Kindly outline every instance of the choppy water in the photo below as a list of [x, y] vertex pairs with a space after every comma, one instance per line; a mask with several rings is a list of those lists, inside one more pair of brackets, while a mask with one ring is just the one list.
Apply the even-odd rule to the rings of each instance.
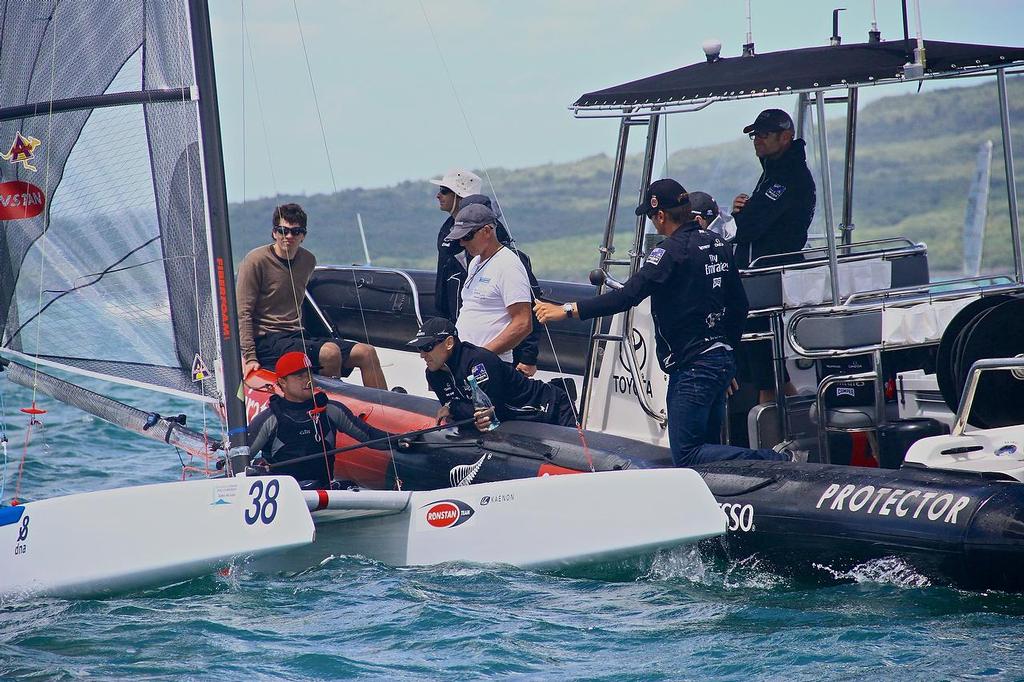
[[[300, 576], [267, 578], [238, 567], [229, 577], [211, 576], [156, 590], [103, 600], [36, 600], [0, 604], [0, 679], [132, 678], [145, 679], [293, 679], [380, 678], [422, 679], [498, 677], [615, 679], [886, 678], [940, 679], [959, 677], [1024, 678], [1020, 644], [1024, 630], [1024, 595], [971, 593], [930, 585], [909, 567], [892, 559], [863, 566], [823, 585], [820, 581], [796, 582], [762, 571], [755, 562], [732, 566], [710, 560], [692, 548], [611, 570], [600, 579], [545, 575], [501, 567], [448, 566], [402, 570], [352, 557], [337, 557]], [[24, 499], [177, 478], [181, 467], [172, 448], [139, 439], [72, 409], [41, 398], [49, 412], [29, 448], [21, 490]], [[24, 439], [25, 417], [16, 411], [29, 403], [29, 393], [0, 377], [10, 442], [5, 499], [9, 499]], [[166, 413], [189, 410], [187, 405], [122, 387], [105, 387], [114, 398]]]

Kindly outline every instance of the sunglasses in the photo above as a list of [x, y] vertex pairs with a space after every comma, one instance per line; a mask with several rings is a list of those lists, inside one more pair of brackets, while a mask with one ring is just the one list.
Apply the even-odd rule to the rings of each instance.
[[417, 351], [424, 353], [428, 353], [432, 351], [435, 347], [444, 340], [436, 340], [417, 347]]
[[307, 228], [301, 227], [290, 228], [279, 226], [274, 226], [273, 231], [276, 234], [283, 236], [291, 235], [292, 236], [303, 236], [307, 234]]
[[773, 135], [778, 134], [778, 131], [767, 132], [761, 131], [755, 131], [748, 134], [748, 136], [751, 140], [758, 139], [765, 139]]
[[473, 240], [477, 234], [481, 231], [487, 227], [485, 226], [474, 229], [468, 233], [464, 236], [459, 238], [458, 242], [467, 242]]
[[438, 192], [440, 195], [445, 196], [455, 193], [451, 189], [443, 186], [440, 186]]

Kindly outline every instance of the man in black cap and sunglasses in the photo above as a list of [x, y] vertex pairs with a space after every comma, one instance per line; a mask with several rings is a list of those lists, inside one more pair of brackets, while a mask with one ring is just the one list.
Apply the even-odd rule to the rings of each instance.
[[[736, 231], [734, 239], [737, 268], [746, 269], [758, 257], [798, 252], [805, 247], [809, 227], [814, 215], [816, 196], [816, 185], [806, 162], [805, 141], [794, 138], [795, 133], [792, 118], [781, 109], [765, 109], [742, 131], [750, 137], [763, 171], [751, 195], [741, 194], [734, 199], [732, 211]], [[759, 391], [758, 402], [774, 401], [774, 377], [770, 343], [758, 342], [744, 349], [739, 356], [741, 382], [751, 382]], [[802, 261], [800, 254], [761, 260], [755, 267], [778, 265]], [[748, 331], [762, 331], [767, 329], [762, 319], [748, 327]], [[795, 393], [795, 389], [787, 383], [786, 394]], [[788, 372], [783, 381], [789, 382]]]
[[528, 378], [489, 350], [460, 340], [457, 328], [451, 321], [444, 318], [431, 318], [424, 322], [417, 334], [407, 345], [417, 349], [426, 366], [426, 379], [430, 388], [437, 396], [442, 405], [437, 417], [439, 425], [445, 419], [461, 420], [474, 418], [476, 427], [481, 431], [487, 431], [490, 425], [491, 411], [474, 408], [468, 377], [474, 376], [479, 387], [490, 398], [499, 421], [514, 420], [533, 421], [572, 427], [576, 425], [574, 408], [566, 392], [558, 386]]
[[656, 351], [660, 367], [669, 375], [667, 398], [669, 439], [674, 463], [681, 468], [715, 461], [739, 459], [790, 460], [794, 455], [769, 449], [756, 450], [719, 444], [725, 397], [735, 374], [733, 351], [739, 340], [749, 304], [732, 259], [731, 248], [717, 235], [698, 226], [686, 190], [673, 179], [662, 179], [651, 184], [635, 214], [646, 215], [665, 239], [649, 253], [642, 267], [620, 288], [573, 304], [536, 303], [535, 312], [542, 324], [575, 316], [582, 320], [609, 316], [622, 312], [650, 297], [656, 336]]
[[315, 255], [301, 247], [307, 233], [307, 214], [298, 204], [290, 203], [275, 207], [272, 219], [272, 244], [251, 250], [239, 265], [236, 284], [236, 293], [239, 322], [239, 339], [242, 351], [243, 376], [260, 367], [270, 367], [287, 352], [298, 351], [306, 353], [318, 367], [319, 373], [333, 377], [348, 376], [354, 368], [359, 368], [364, 386], [387, 389], [386, 383], [375, 348], [371, 345], [338, 338], [311, 338], [302, 330], [301, 309], [306, 287], [316, 265]]

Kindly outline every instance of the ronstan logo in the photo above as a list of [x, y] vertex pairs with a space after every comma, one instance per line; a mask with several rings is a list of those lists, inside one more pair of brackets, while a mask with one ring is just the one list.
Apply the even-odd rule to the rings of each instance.
[[426, 520], [429, 525], [438, 528], [450, 528], [466, 522], [474, 513], [473, 508], [460, 500], [442, 500], [425, 505], [426, 511]]
[[45, 204], [45, 196], [42, 190], [33, 184], [21, 181], [0, 182], [0, 220], [16, 220], [32, 218], [42, 214]]

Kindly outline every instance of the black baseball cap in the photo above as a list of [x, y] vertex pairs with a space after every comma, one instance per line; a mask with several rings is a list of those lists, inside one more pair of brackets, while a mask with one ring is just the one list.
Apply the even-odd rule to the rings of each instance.
[[695, 191], [688, 194], [689, 198], [692, 215], [702, 217], [709, 222], [719, 216], [719, 207], [712, 196], [704, 192]]
[[422, 324], [415, 337], [406, 344], [418, 348], [427, 346], [443, 340], [450, 336], [458, 337], [458, 333], [455, 324], [446, 318], [436, 317], [427, 320]]
[[663, 210], [688, 205], [689, 201], [687, 192], [680, 183], [672, 179], [662, 179], [651, 183], [645, 193], [644, 200], [635, 210], [635, 215], [640, 216], [656, 210]]
[[782, 110], [778, 109], [766, 109], [761, 112], [752, 123], [743, 129], [743, 134], [748, 134], [752, 132], [770, 133], [793, 129], [793, 122], [789, 114]]

